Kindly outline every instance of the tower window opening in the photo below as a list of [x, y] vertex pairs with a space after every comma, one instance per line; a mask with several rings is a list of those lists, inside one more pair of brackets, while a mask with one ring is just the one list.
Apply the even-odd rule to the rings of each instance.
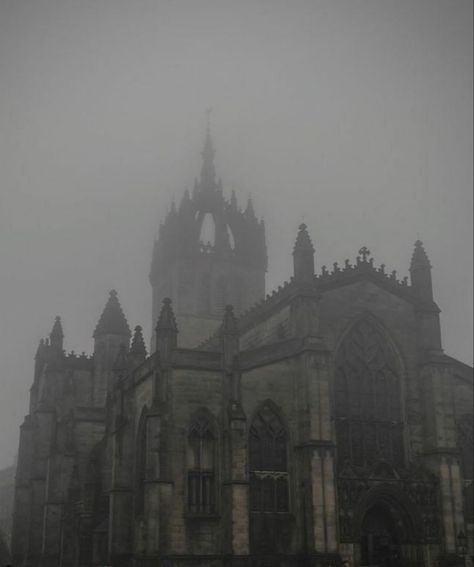
[[215, 245], [216, 231], [215, 222], [212, 214], [206, 212], [202, 220], [200, 232], [200, 241], [205, 245], [209, 243], [213, 246]]

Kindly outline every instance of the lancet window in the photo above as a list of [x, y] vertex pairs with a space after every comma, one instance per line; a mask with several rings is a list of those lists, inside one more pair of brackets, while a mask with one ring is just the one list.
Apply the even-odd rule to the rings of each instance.
[[358, 322], [351, 330], [339, 348], [336, 358], [336, 425], [338, 449], [338, 460], [341, 465], [347, 461], [356, 466], [366, 467], [378, 460], [384, 460], [396, 466], [403, 466], [403, 455], [400, 372], [396, 354], [381, 332], [372, 321], [364, 319]]
[[187, 455], [188, 473], [187, 477], [188, 485], [188, 512], [194, 514], [213, 514], [216, 510], [216, 461], [217, 439], [215, 430], [206, 416], [200, 416], [194, 419], [189, 430], [187, 441]]
[[288, 457], [288, 439], [286, 430], [280, 418], [270, 405], [265, 404], [254, 418], [250, 429], [249, 442], [250, 497], [250, 509], [254, 512], [288, 512], [289, 508]]

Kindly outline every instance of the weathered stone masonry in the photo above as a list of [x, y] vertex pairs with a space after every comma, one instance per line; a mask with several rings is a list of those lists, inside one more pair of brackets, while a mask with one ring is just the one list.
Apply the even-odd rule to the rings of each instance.
[[234, 195], [227, 201], [215, 174], [213, 145], [208, 131], [204, 147], [202, 172], [192, 194], [185, 194], [179, 207], [173, 206], [155, 244], [151, 272], [154, 332], [151, 352], [148, 356], [140, 326], [132, 334], [114, 290], [95, 328], [93, 356], [64, 353], [62, 321], [57, 317], [48, 340], [41, 341], [36, 356], [29, 412], [21, 428], [13, 523], [13, 559], [16, 566], [216, 566], [291, 567], [302, 565], [425, 565], [454, 564], [463, 552], [462, 534], [466, 534], [472, 555], [472, 369], [443, 353], [438, 308], [433, 299], [430, 264], [421, 241], [416, 243], [410, 266], [410, 281], [375, 265], [368, 248], [362, 247], [354, 264], [348, 260], [315, 274], [314, 248], [305, 225], [300, 226], [293, 252], [294, 276], [267, 297], [263, 297], [267, 263], [264, 224], [256, 217], [251, 200], [242, 212]]

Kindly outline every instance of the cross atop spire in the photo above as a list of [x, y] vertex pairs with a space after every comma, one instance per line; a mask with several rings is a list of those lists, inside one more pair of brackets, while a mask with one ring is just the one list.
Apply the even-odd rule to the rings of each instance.
[[365, 262], [367, 262], [367, 258], [371, 255], [371, 251], [365, 246], [364, 246], [359, 249], [359, 253], [362, 257], [362, 261]]

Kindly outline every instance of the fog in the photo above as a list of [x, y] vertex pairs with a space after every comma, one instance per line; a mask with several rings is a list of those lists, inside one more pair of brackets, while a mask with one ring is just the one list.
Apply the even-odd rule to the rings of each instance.
[[304, 218], [316, 248], [316, 267], [355, 258], [360, 247], [368, 245], [376, 262], [407, 276], [414, 240], [422, 239], [433, 266], [434, 296], [442, 311], [442, 330], [445, 352], [465, 362], [472, 363], [472, 6], [471, 0], [369, 0], [253, 1], [0, 0], [0, 361], [0, 468], [14, 462], [20, 424], [27, 411], [35, 352], [39, 339], [49, 334], [56, 314], [62, 316], [67, 350], [92, 352], [92, 333], [112, 287], [116, 289], [130, 326], [141, 324], [151, 338], [151, 290], [148, 279], [153, 240], [160, 221], [198, 174], [205, 127], [205, 109], [210, 107], [217, 168], [227, 194], [234, 188], [242, 206], [251, 193], [257, 214], [265, 218], [269, 256], [267, 291], [291, 276], [291, 253], [298, 225]]

